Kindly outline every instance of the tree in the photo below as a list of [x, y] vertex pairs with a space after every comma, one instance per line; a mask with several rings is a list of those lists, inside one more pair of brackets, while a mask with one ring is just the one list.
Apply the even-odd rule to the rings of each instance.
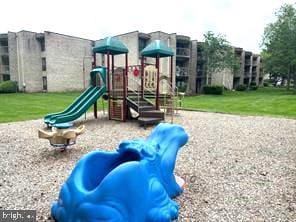
[[296, 10], [293, 5], [289, 4], [285, 4], [275, 14], [277, 18], [275, 22], [267, 25], [264, 31], [263, 40], [263, 51], [261, 54], [263, 58], [265, 72], [269, 73], [275, 76], [279, 76], [288, 80], [287, 89], [290, 89], [290, 83], [292, 78], [294, 78], [294, 88], [296, 93]]
[[228, 68], [234, 72], [238, 70], [240, 66], [238, 59], [235, 55], [234, 48], [230, 46], [229, 42], [228, 42], [224, 36], [219, 34], [215, 35], [213, 32], [209, 31], [203, 35], [205, 40], [203, 44], [203, 52], [205, 57], [206, 67], [206, 71], [207, 75], [206, 80], [206, 84], [208, 84], [208, 80], [210, 76], [214, 73], [219, 72], [223, 70]]

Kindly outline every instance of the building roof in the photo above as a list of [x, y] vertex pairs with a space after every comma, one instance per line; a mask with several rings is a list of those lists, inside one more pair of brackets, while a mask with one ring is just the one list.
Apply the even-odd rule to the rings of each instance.
[[158, 56], [161, 57], [166, 57], [173, 56], [174, 54], [173, 50], [169, 47], [163, 42], [159, 40], [155, 40], [148, 45], [141, 51], [141, 55], [143, 56], [150, 57], [154, 57], [154, 58]]
[[111, 55], [116, 55], [121, 54], [128, 53], [128, 49], [118, 38], [114, 37], [107, 37], [103, 39], [96, 42], [94, 49], [93, 47], [93, 52], [107, 54], [108, 50]]
[[176, 35], [176, 36], [177, 41], [184, 42], [190, 42], [191, 41], [189, 36], [181, 35]]

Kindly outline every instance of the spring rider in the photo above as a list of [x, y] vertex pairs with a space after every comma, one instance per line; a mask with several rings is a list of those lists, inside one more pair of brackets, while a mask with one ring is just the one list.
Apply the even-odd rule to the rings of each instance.
[[38, 137], [40, 138], [49, 140], [51, 146], [59, 148], [63, 151], [64, 150], [69, 146], [74, 145], [78, 136], [84, 133], [85, 129], [85, 128], [84, 124], [76, 128], [72, 128], [73, 124], [71, 123], [59, 123], [61, 124], [57, 124], [53, 125], [51, 131], [47, 131], [40, 129], [38, 131]]
[[161, 123], [155, 128], [147, 139], [137, 139], [122, 142], [115, 152], [94, 151], [87, 154], [80, 159], [69, 177], [60, 190], [58, 201], [54, 202], [51, 209], [52, 216], [56, 221], [63, 222], [67, 221], [78, 222], [86, 221], [123, 222], [145, 222], [160, 221], [162, 222], [171, 221], [178, 218], [178, 204], [170, 198], [180, 195], [183, 189], [178, 183], [174, 173], [175, 163], [178, 151], [188, 140], [188, 135], [181, 126], [173, 124]]

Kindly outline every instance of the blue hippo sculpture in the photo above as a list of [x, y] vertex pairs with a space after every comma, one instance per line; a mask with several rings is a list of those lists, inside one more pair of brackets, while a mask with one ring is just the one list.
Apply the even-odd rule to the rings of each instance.
[[69, 177], [62, 187], [60, 192], [58, 201], [53, 203], [51, 211], [53, 217], [56, 221], [63, 222], [69, 221], [74, 222], [135, 222], [172, 221], [178, 217], [178, 204], [171, 199], [179, 194], [183, 191], [176, 181], [174, 174], [175, 164], [178, 150], [188, 141], [188, 135], [180, 125], [161, 123], [155, 128], [147, 139], [139, 139], [122, 142], [116, 151], [112, 152], [93, 151], [87, 154], [80, 159]]

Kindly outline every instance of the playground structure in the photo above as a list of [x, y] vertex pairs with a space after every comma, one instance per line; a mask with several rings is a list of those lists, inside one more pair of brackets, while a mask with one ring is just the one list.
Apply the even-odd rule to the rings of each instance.
[[[128, 66], [128, 48], [116, 38], [110, 37], [99, 41], [93, 50], [94, 54], [94, 63], [96, 66], [96, 54], [99, 53], [106, 56], [107, 64], [107, 69], [108, 85], [107, 89], [109, 102], [109, 119], [125, 121], [128, 119], [136, 118], [141, 125], [145, 126], [149, 124], [155, 124], [165, 119], [165, 112], [160, 110], [161, 101], [160, 90], [160, 58], [170, 57], [170, 68], [168, 88], [163, 99], [162, 104], [168, 104], [168, 98], [172, 98], [174, 94], [174, 89], [172, 88], [173, 56], [174, 54], [172, 50], [159, 40], [154, 41], [141, 51], [141, 66]], [[115, 56], [124, 54], [125, 61], [124, 67], [115, 67]], [[144, 62], [146, 57], [155, 59], [155, 65], [148, 64]], [[96, 114], [96, 105], [93, 110]], [[170, 105], [174, 105], [172, 101]]]
[[174, 169], [178, 151], [188, 140], [188, 135], [181, 126], [172, 124], [162, 123], [155, 128], [147, 139], [140, 139], [122, 142], [118, 147], [116, 151], [111, 152], [95, 151], [88, 153], [80, 159], [74, 168], [71, 174], [61, 188], [58, 201], [53, 203], [51, 213], [55, 220], [61, 222], [71, 221], [75, 222], [82, 221], [118, 221], [122, 222], [126, 221], [133, 222], [145, 221], [149, 222], [156, 221], [171, 221], [178, 218], [178, 204], [171, 199], [181, 194], [183, 190], [184, 182], [178, 183], [179, 179], [174, 174]]
[[[91, 86], [80, 95], [68, 108], [61, 112], [50, 114], [44, 117], [44, 122], [49, 126], [53, 126], [56, 124], [69, 122], [75, 120], [88, 110], [92, 104], [94, 107], [94, 117], [97, 118], [97, 101], [103, 94], [107, 94], [108, 104], [108, 116], [110, 120], [117, 120], [125, 122], [128, 119], [137, 119], [139, 123], [145, 127], [149, 124], [155, 124], [160, 122], [165, 119], [165, 112], [170, 113], [173, 120], [175, 101], [174, 102], [176, 89], [172, 86], [173, 70], [173, 61], [174, 51], [159, 40], [155, 40], [142, 50], [141, 55], [141, 65], [128, 66], [128, 48], [120, 41], [114, 37], [108, 37], [98, 42], [93, 49], [93, 69], [90, 74], [91, 76]], [[170, 57], [170, 72], [168, 76], [160, 74], [160, 58]], [[106, 67], [101, 66], [97, 66], [97, 53], [101, 54], [106, 58], [107, 62]], [[124, 67], [115, 67], [115, 56], [124, 55]], [[155, 64], [144, 63], [146, 58], [155, 59]], [[162, 94], [160, 94], [160, 89], [162, 85]], [[163, 110], [159, 110], [162, 106]]]

